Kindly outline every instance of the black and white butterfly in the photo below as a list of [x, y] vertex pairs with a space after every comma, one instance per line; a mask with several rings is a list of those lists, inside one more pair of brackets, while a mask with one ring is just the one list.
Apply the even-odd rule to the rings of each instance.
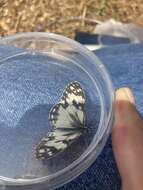
[[85, 120], [86, 118], [84, 109], [85, 101], [85, 94], [79, 82], [75, 81], [74, 81], [67, 85], [67, 86], [64, 91], [62, 96], [58, 104], [54, 105], [49, 114], [49, 120], [52, 127], [54, 128], [52, 132], [48, 133], [41, 141], [36, 148], [36, 158], [39, 159], [47, 159], [52, 157], [56, 155], [60, 152], [63, 151], [76, 140], [85, 132], [87, 128], [85, 126]]

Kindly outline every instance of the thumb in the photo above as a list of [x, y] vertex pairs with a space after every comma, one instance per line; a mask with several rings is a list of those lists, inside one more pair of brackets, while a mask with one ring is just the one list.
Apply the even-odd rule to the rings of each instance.
[[142, 189], [143, 185], [143, 121], [136, 109], [133, 95], [130, 89], [126, 88], [122, 88], [116, 91], [115, 112], [115, 120], [113, 129], [112, 134], [112, 139], [113, 149], [115, 157], [121, 177], [122, 181], [122, 185], [124, 190], [134, 190], [134, 189], [138, 190]]

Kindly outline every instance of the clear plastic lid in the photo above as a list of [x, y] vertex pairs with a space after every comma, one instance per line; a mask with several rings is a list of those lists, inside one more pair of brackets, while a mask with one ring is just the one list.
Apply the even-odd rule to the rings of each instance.
[[[12, 36], [3, 38], [0, 41], [0, 118], [0, 179], [6, 188], [13, 187], [13, 189], [35, 189], [52, 189], [60, 186], [70, 181], [88, 168], [95, 160], [103, 148], [109, 135], [112, 126], [113, 112], [112, 107], [114, 96], [112, 85], [108, 72], [103, 65], [94, 54], [78, 43], [72, 40], [62, 36], [49, 33], [23, 33]], [[53, 127], [49, 121], [48, 116], [52, 107], [58, 103], [66, 86], [73, 81], [78, 81], [82, 88], [85, 94], [85, 104], [84, 108], [86, 116], [86, 125], [88, 132], [81, 136], [66, 149], [50, 159], [41, 160], [36, 158], [35, 153], [35, 148], [43, 137], [51, 131]]]

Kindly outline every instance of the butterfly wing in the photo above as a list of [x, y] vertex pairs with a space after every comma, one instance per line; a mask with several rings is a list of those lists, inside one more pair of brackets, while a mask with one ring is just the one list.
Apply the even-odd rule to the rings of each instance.
[[54, 131], [50, 133], [45, 137], [43, 138], [39, 144], [36, 149], [36, 157], [39, 159], [44, 159], [49, 158], [54, 156], [58, 153], [64, 150], [74, 141], [85, 131], [85, 114], [84, 109], [85, 99], [85, 95], [83, 90], [78, 82], [74, 81], [67, 86], [59, 103], [54, 106], [51, 110], [49, 116], [49, 120], [51, 124], [54, 128]]
[[[78, 125], [80, 122], [80, 126], [85, 127], [85, 114], [84, 109], [85, 99], [85, 95], [83, 90], [79, 82], [75, 81], [71, 83], [65, 88], [65, 89], [61, 98], [60, 102], [51, 109], [49, 116], [49, 120], [54, 128], [59, 128], [63, 127], [68, 128], [72, 128], [76, 125], [72, 125], [78, 120]], [[78, 127], [77, 125], [76, 127]]]
[[64, 91], [63, 94], [62, 99], [61, 97], [61, 102], [65, 103], [63, 104], [68, 103], [70, 105], [74, 103], [78, 105], [82, 105], [81, 104], [83, 105], [85, 102], [85, 95], [83, 90], [79, 82], [75, 81], [73, 82], [72, 82], [68, 85], [67, 86]]
[[71, 130], [67, 130], [67, 131], [63, 129], [58, 129], [50, 133], [45, 137], [41, 140], [40, 144], [37, 146], [36, 151], [36, 155], [37, 159], [44, 159], [52, 157], [56, 155], [60, 152], [64, 150], [76, 139], [81, 135], [81, 132], [79, 131], [76, 132]]

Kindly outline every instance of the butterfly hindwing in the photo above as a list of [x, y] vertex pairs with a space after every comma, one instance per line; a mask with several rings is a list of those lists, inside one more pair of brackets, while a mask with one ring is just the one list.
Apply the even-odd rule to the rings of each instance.
[[56, 155], [60, 152], [67, 148], [73, 141], [74, 140], [78, 138], [81, 134], [80, 132], [66, 131], [60, 129], [52, 132], [48, 135], [42, 139], [39, 145], [38, 147], [37, 145], [36, 157], [39, 159], [44, 159], [52, 157]]
[[49, 114], [49, 120], [51, 124], [51, 125], [54, 129], [54, 131], [48, 134], [47, 135], [47, 136], [43, 138], [39, 144], [36, 149], [36, 157], [39, 159], [44, 159], [52, 157], [64, 150], [74, 141], [85, 131], [85, 114], [84, 109], [85, 99], [85, 95], [83, 90], [80, 85], [77, 81], [74, 81], [67, 86], [64, 91], [60, 101], [52, 108]]

